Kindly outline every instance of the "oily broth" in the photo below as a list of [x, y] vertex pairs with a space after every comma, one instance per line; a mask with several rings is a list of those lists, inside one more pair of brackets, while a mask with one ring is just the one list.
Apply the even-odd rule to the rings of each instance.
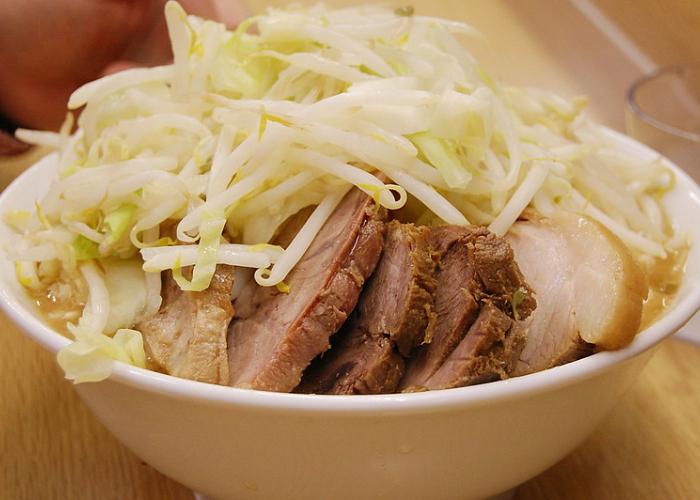
[[81, 316], [84, 307], [87, 301], [87, 287], [82, 279], [69, 279], [62, 277], [50, 283], [44, 288], [29, 291], [30, 295], [49, 326], [68, 338], [73, 338], [67, 328], [67, 323], [76, 323]]
[[640, 329], [643, 330], [659, 319], [673, 303], [683, 281], [689, 248], [688, 243], [677, 250], [669, 253], [665, 259], [656, 259], [649, 265], [645, 266], [645, 269], [649, 287], [649, 294], [644, 304]]

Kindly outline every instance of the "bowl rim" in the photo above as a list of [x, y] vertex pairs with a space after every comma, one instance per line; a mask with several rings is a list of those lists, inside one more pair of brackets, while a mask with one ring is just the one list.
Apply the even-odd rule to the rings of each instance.
[[[678, 301], [662, 317], [636, 336], [628, 346], [616, 351], [603, 351], [567, 364], [524, 376], [473, 386], [443, 390], [401, 394], [371, 395], [315, 395], [280, 393], [221, 386], [179, 378], [115, 361], [110, 379], [95, 384], [116, 383], [186, 401], [196, 401], [202, 404], [247, 407], [288, 412], [343, 414], [347, 415], [408, 413], [443, 410], [456, 407], [475, 407], [506, 400], [514, 400], [557, 389], [598, 375], [650, 349], [682, 327], [700, 308], [700, 286], [693, 286], [685, 297]], [[71, 342], [31, 313], [6, 286], [0, 286], [0, 306], [11, 320], [26, 334], [54, 353]], [[13, 192], [23, 190], [24, 182], [53, 159], [49, 155], [36, 163], [16, 178], [0, 196], [0, 212]], [[700, 204], [700, 188], [685, 172], [672, 162], [665, 160], [676, 176], [677, 182], [676, 189], [681, 189]], [[606, 127], [601, 128], [612, 139], [647, 156], [661, 156], [657, 152], [627, 136]]]

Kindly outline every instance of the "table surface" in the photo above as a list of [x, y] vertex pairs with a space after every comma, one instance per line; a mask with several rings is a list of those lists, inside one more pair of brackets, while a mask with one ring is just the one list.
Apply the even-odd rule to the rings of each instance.
[[[192, 499], [190, 490], [163, 476], [133, 455], [105, 430], [88, 411], [58, 369], [52, 356], [24, 337], [3, 315], [0, 321], [4, 349], [0, 351], [0, 498], [16, 499], [53, 498], [90, 499]], [[673, 339], [662, 344], [634, 387], [622, 399], [609, 418], [584, 445], [556, 466], [517, 489], [516, 499], [569, 499], [613, 498], [617, 499], [698, 498], [700, 486], [700, 348]], [[413, 0], [418, 12], [467, 20], [479, 28], [491, 41], [473, 50], [493, 73], [508, 82], [557, 88], [566, 95], [585, 93], [592, 97], [591, 113], [604, 123], [622, 129], [623, 121], [622, 106], [625, 87], [641, 70], [568, 3], [557, 0], [472, 0]], [[0, 165], [0, 186], [18, 171], [22, 159]], [[284, 2], [248, 1], [254, 12], [265, 6]]]

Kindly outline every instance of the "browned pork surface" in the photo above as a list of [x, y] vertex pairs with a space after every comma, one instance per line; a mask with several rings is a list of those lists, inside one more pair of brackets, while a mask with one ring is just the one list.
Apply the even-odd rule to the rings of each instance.
[[433, 317], [432, 306], [436, 282], [434, 276], [435, 266], [429, 242], [430, 228], [392, 221], [388, 227], [384, 252], [375, 272], [365, 288], [358, 306], [357, 322], [365, 331], [374, 336], [386, 335], [395, 343], [401, 354], [408, 355], [413, 348], [424, 342], [430, 321]]
[[357, 189], [353, 189], [345, 197], [325, 224], [303, 257], [288, 276], [286, 282], [290, 289], [289, 293], [282, 293], [274, 287], [259, 287], [253, 282], [244, 290], [236, 301], [236, 316], [230, 326], [228, 339], [229, 353], [230, 385], [270, 391], [289, 392], [299, 384], [302, 373], [315, 357], [329, 348], [329, 337], [339, 329], [355, 306], [365, 281], [374, 269], [383, 248], [386, 212], [377, 208], [370, 198]]
[[513, 329], [513, 320], [490, 301], [486, 300], [482, 305], [479, 315], [469, 328], [463, 339], [434, 374], [428, 380], [425, 387], [432, 389], [460, 387], [507, 378], [512, 373], [518, 358], [518, 354], [522, 349], [525, 338], [522, 330]]
[[437, 286], [434, 298], [435, 322], [430, 332], [429, 342], [417, 348], [407, 362], [406, 373], [400, 384], [401, 390], [418, 390], [454, 387], [504, 377], [512, 368], [513, 362], [522, 347], [522, 332], [511, 327], [516, 308], [518, 317], [526, 318], [535, 307], [535, 301], [513, 257], [513, 252], [507, 243], [484, 228], [470, 227], [443, 226], [432, 229], [431, 241], [438, 258]]
[[136, 328], [142, 332], [146, 353], [152, 368], [175, 376], [208, 383], [227, 384], [229, 380], [226, 337], [228, 325], [233, 315], [231, 296], [234, 278], [234, 272], [232, 266], [218, 265], [209, 288], [200, 292], [190, 292], [182, 291], [174, 280], [170, 271], [162, 273], [162, 305], [155, 315], [137, 324]]
[[396, 351], [408, 355], [413, 348], [423, 342], [431, 320], [435, 316], [432, 312], [432, 297], [435, 287], [434, 271], [435, 265], [428, 240], [431, 229], [392, 221], [388, 226], [384, 251], [375, 271], [365, 288], [353, 317], [332, 340], [332, 348], [313, 364], [304, 377], [298, 392], [337, 394], [370, 394], [394, 392], [403, 373], [404, 360]]
[[337, 334], [338, 339], [333, 339], [333, 345], [324, 357], [314, 362], [304, 375], [301, 383], [295, 392], [311, 394], [378, 394], [394, 392], [403, 373], [404, 360], [396, 351], [391, 339], [384, 336], [373, 336], [354, 325]]

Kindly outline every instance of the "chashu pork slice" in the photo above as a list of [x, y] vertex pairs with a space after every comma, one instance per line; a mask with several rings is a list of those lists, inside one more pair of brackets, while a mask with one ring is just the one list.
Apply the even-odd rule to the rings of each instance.
[[332, 339], [332, 347], [325, 355], [314, 362], [305, 372], [301, 383], [294, 392], [309, 394], [333, 394], [337, 395], [366, 394], [384, 394], [394, 392], [403, 374], [404, 368], [404, 360], [396, 351], [393, 343], [388, 337], [371, 335], [355, 325], [345, 328]]
[[406, 356], [417, 346], [423, 343], [431, 321], [435, 317], [432, 311], [433, 295], [436, 285], [434, 274], [436, 265], [429, 240], [431, 232], [429, 227], [405, 224], [393, 220], [388, 226], [385, 247], [377, 269], [364, 290], [358, 308], [356, 323], [372, 336], [388, 336], [396, 345], [399, 353]]
[[226, 335], [233, 313], [231, 295], [234, 279], [234, 268], [226, 265], [218, 265], [209, 287], [201, 292], [182, 291], [174, 280], [170, 271], [162, 272], [162, 303], [158, 312], [135, 326], [143, 335], [145, 349], [149, 363], [153, 369], [179, 377], [204, 382], [227, 385], [229, 381]]
[[481, 307], [479, 315], [469, 329], [460, 343], [450, 354], [434, 375], [430, 377], [424, 386], [429, 389], [442, 389], [466, 386], [508, 378], [514, 369], [525, 340], [523, 331], [514, 327], [514, 320], [490, 301], [486, 300]]
[[431, 230], [431, 243], [438, 257], [437, 282], [434, 303], [436, 319], [425, 344], [416, 349], [407, 362], [406, 373], [400, 384], [401, 390], [419, 390], [455, 387], [506, 376], [511, 369], [518, 350], [522, 347], [522, 332], [512, 329], [510, 317], [513, 313], [513, 300], [517, 301], [518, 314], [526, 318], [537, 305], [514, 259], [512, 250], [505, 240], [480, 227], [439, 226]]
[[593, 352], [595, 348], [616, 349], [630, 342], [639, 329], [643, 303], [648, 291], [644, 275], [623, 243], [605, 227], [589, 218], [569, 213], [560, 213], [549, 219], [528, 214], [529, 220], [518, 221], [506, 236], [515, 253], [516, 259], [527, 281], [533, 287], [538, 303], [536, 311], [521, 324], [527, 333], [527, 339], [515, 371], [516, 376], [531, 373], [579, 359]]
[[274, 287], [260, 287], [253, 281], [241, 293], [235, 303], [236, 315], [229, 329], [228, 343], [229, 353], [230, 385], [268, 391], [289, 392], [299, 385], [302, 373], [314, 358], [329, 348], [329, 337], [339, 329], [355, 306], [365, 281], [373, 271], [382, 251], [384, 239], [386, 211], [377, 208], [369, 196], [354, 188], [344, 198], [324, 225], [304, 255], [287, 277], [288, 293], [282, 293]]
[[376, 269], [363, 291], [356, 309], [351, 319], [331, 340], [333, 346], [306, 371], [297, 392], [324, 394], [373, 394], [394, 392], [403, 373], [404, 362], [398, 351], [406, 355], [416, 346], [423, 342], [430, 323], [434, 316], [432, 310], [433, 294], [436, 282], [433, 276], [435, 265], [428, 239], [431, 228], [393, 221], [388, 224], [384, 250]]

